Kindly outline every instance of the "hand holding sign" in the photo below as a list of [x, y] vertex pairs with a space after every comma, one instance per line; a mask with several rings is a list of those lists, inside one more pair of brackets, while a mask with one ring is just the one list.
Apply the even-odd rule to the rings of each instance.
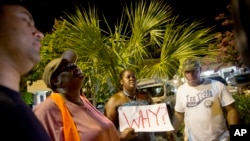
[[165, 102], [160, 104], [149, 105], [139, 106], [127, 106], [119, 107], [118, 111], [119, 113], [119, 117], [120, 131], [123, 131], [125, 128], [130, 127], [134, 128], [136, 132], [149, 132], [166, 131], [170, 131], [174, 130], [170, 121], [169, 116]]

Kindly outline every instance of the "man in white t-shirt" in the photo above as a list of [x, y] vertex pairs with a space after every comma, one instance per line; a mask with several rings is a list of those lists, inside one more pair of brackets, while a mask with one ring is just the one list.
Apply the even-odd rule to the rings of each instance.
[[[219, 81], [201, 78], [201, 66], [199, 60], [196, 58], [189, 58], [184, 61], [182, 66], [183, 72], [187, 82], [178, 88], [176, 96], [176, 100], [175, 111], [173, 119], [173, 125], [175, 129], [175, 132], [177, 132], [183, 120], [185, 125], [184, 134], [184, 140], [189, 141], [229, 141], [229, 133], [227, 124], [232, 125], [238, 124], [239, 120], [238, 113], [234, 105], [234, 100], [228, 91], [225, 85]], [[223, 109], [224, 107], [226, 114], [225, 113], [226, 118], [224, 118]]]

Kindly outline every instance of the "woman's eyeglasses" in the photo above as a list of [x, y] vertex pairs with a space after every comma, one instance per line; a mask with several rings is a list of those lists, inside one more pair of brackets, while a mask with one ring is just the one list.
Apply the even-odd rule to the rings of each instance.
[[68, 61], [66, 65], [66, 62], [61, 62], [61, 63], [57, 69], [53, 74], [53, 76], [56, 76], [62, 73], [63, 72], [70, 72], [75, 70], [76, 68], [77, 70], [77, 65], [73, 63], [68, 63]]
[[77, 68], [77, 65], [73, 63], [70, 63], [68, 64], [64, 67], [60, 68], [58, 71], [59, 74], [63, 72], [68, 72], [72, 71]]

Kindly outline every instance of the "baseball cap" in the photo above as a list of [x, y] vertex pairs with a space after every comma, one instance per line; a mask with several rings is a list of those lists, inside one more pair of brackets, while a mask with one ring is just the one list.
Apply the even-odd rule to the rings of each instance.
[[43, 77], [42, 77], [45, 83], [48, 88], [52, 88], [51, 82], [51, 78], [53, 74], [58, 68], [60, 64], [61, 64], [63, 59], [65, 59], [69, 61], [70, 62], [75, 63], [77, 59], [77, 57], [76, 53], [72, 50], [65, 50], [61, 58], [57, 58], [50, 61], [46, 66], [43, 73]]
[[188, 58], [183, 62], [182, 67], [183, 71], [187, 71], [194, 70], [201, 67], [200, 61], [196, 58]]

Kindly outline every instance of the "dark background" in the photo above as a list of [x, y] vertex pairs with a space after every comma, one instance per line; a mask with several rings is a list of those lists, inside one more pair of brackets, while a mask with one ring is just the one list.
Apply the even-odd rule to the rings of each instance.
[[[28, 4], [29, 9], [34, 17], [37, 26], [43, 33], [50, 32], [53, 26], [55, 18], [58, 18], [63, 15], [63, 12], [66, 11], [76, 4], [85, 7], [89, 4], [87, 3], [94, 4], [97, 8], [99, 13], [104, 15], [107, 19], [110, 24], [115, 23], [120, 17], [122, 9], [122, 6], [125, 2], [129, 5], [132, 0], [25, 0]], [[164, 0], [171, 6], [174, 11], [175, 15], [179, 15], [179, 20], [184, 20], [189, 19], [189, 21], [196, 19], [200, 19], [204, 21], [207, 26], [211, 26], [219, 24], [215, 19], [217, 15], [225, 11], [227, 11], [226, 7], [230, 2], [230, 0]]]

